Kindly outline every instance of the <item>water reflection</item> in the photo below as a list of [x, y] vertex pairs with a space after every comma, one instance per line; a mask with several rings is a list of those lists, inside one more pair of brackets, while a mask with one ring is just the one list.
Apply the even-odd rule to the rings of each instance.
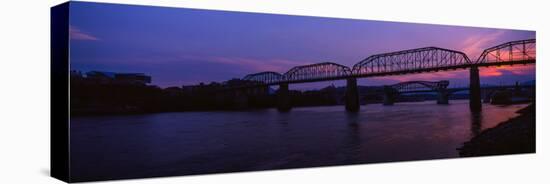
[[359, 112], [347, 112], [346, 110], [346, 116], [347, 124], [349, 124], [351, 126], [358, 126], [359, 120]]
[[289, 168], [411, 160], [459, 157], [456, 149], [463, 143], [487, 128], [493, 127], [511, 117], [516, 116], [515, 112], [526, 105], [502, 106], [484, 105], [482, 113], [470, 114], [468, 101], [452, 101], [450, 105], [436, 105], [433, 101], [428, 102], [400, 103], [390, 106], [384, 106], [380, 104], [362, 106], [359, 112], [346, 112], [343, 106], [293, 108], [290, 112], [280, 113], [275, 109], [250, 111], [165, 113], [141, 115], [92, 117], [71, 118], [71, 158], [74, 177], [85, 179], [105, 179], [121, 177], [146, 177], [170, 174], [177, 175], [284, 168]]
[[471, 137], [477, 136], [481, 131], [482, 125], [482, 113], [480, 112], [472, 112], [471, 115]]

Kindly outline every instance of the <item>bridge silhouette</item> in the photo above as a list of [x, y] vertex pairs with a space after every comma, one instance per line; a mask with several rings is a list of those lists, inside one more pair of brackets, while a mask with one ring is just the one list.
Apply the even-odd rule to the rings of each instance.
[[383, 105], [390, 105], [394, 104], [396, 97], [400, 94], [406, 93], [429, 92], [437, 92], [438, 96], [437, 100], [437, 104], [448, 104], [448, 96], [450, 95], [450, 91], [447, 88], [450, 82], [445, 80], [443, 81], [434, 82], [428, 81], [411, 81], [403, 82], [391, 85], [384, 86], [383, 91]]
[[[461, 91], [465, 91], [471, 89], [468, 87], [460, 87], [448, 88], [450, 82], [446, 80], [441, 81], [410, 81], [402, 82], [391, 85], [386, 85], [381, 87], [380, 89], [369, 92], [368, 95], [377, 94], [381, 94], [383, 98], [383, 105], [393, 105], [398, 96], [402, 94], [412, 93], [416, 93], [435, 92], [437, 95], [437, 104], [449, 104], [449, 97], [454, 93]], [[480, 89], [484, 92], [483, 99], [484, 102], [490, 102], [491, 97], [496, 91], [510, 89], [515, 89], [517, 90], [527, 88], [535, 88], [535, 85], [520, 85], [517, 83], [514, 85], [492, 85], [482, 86]]]
[[[438, 47], [428, 47], [378, 54], [372, 55], [362, 60], [350, 68], [343, 65], [331, 62], [325, 62], [294, 67], [283, 74], [271, 71], [266, 71], [247, 75], [242, 79], [253, 82], [258, 86], [264, 86], [279, 85], [279, 89], [277, 93], [278, 99], [278, 109], [282, 111], [287, 111], [291, 109], [288, 84], [316, 82], [322, 81], [343, 80], [347, 80], [346, 93], [346, 110], [351, 111], [358, 111], [360, 107], [359, 104], [359, 96], [357, 88], [357, 78], [363, 78], [385, 76], [414, 74], [432, 72], [441, 72], [460, 69], [470, 69], [470, 83], [469, 87], [470, 97], [470, 111], [481, 111], [481, 105], [479, 67], [490, 67], [507, 65], [530, 64], [534, 64], [536, 60], [536, 39], [528, 39], [508, 42], [489, 48], [485, 49], [475, 61], [470, 60], [466, 54], [462, 52]], [[425, 85], [434, 85], [432, 84], [422, 83]], [[443, 98], [441, 103], [445, 103]], [[436, 85], [443, 85], [439, 83]]]

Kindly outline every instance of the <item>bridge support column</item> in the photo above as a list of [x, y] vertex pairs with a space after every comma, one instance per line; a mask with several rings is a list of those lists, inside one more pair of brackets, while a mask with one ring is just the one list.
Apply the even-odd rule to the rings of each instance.
[[449, 98], [448, 100], [449, 94], [450, 93], [446, 90], [439, 90], [437, 93], [438, 97], [437, 100], [437, 104], [449, 104]]
[[287, 83], [282, 83], [284, 84], [280, 84], [279, 87], [277, 94], [277, 107], [279, 111], [284, 112], [290, 111], [291, 107], [290, 99], [289, 88]]
[[394, 99], [392, 95], [386, 93], [385, 95], [384, 93], [383, 104], [384, 105], [393, 105], [395, 100]]
[[469, 89], [470, 102], [469, 100], [470, 110], [473, 112], [477, 112], [481, 111], [481, 93], [479, 71], [478, 67], [474, 66], [470, 68], [470, 91]]
[[388, 86], [384, 86], [383, 104], [384, 105], [393, 105], [395, 101], [395, 99], [397, 95], [396, 91], [392, 88]]
[[234, 94], [232, 98], [232, 102], [233, 106], [232, 109], [244, 109], [248, 108], [249, 103], [249, 99], [248, 98], [246, 89], [244, 90], [237, 90]]
[[345, 106], [347, 111], [354, 112], [358, 111], [360, 108], [359, 101], [359, 97], [357, 83], [357, 79], [355, 78], [349, 78], [351, 79], [347, 79], [346, 93], [345, 98]]

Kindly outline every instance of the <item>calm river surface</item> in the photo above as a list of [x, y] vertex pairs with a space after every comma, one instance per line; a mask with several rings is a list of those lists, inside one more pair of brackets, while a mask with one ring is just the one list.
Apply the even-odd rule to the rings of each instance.
[[114, 179], [157, 176], [242, 171], [365, 163], [458, 157], [457, 148], [474, 135], [487, 128], [493, 127], [499, 123], [518, 115], [514, 112], [527, 105], [498, 106], [483, 104], [483, 112], [477, 116], [470, 113], [467, 100], [457, 100], [448, 105], [437, 105], [432, 101], [409, 103], [397, 103], [393, 106], [384, 106], [377, 104], [362, 105], [359, 113], [347, 113], [342, 106], [293, 108], [289, 113], [281, 113], [274, 109], [244, 111], [188, 112], [117, 116], [85, 117], [71, 118], [71, 161], [72, 177], [76, 180]]

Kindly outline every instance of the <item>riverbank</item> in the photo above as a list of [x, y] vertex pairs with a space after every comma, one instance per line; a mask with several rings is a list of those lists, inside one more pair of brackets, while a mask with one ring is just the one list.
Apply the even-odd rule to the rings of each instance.
[[473, 138], [469, 141], [464, 143], [462, 147], [457, 149], [461, 157], [482, 156], [527, 153], [533, 153], [536, 151], [535, 122], [535, 104], [531, 104], [518, 112], [520, 115], [514, 118], [512, 118], [504, 122], [493, 128], [488, 129]]

